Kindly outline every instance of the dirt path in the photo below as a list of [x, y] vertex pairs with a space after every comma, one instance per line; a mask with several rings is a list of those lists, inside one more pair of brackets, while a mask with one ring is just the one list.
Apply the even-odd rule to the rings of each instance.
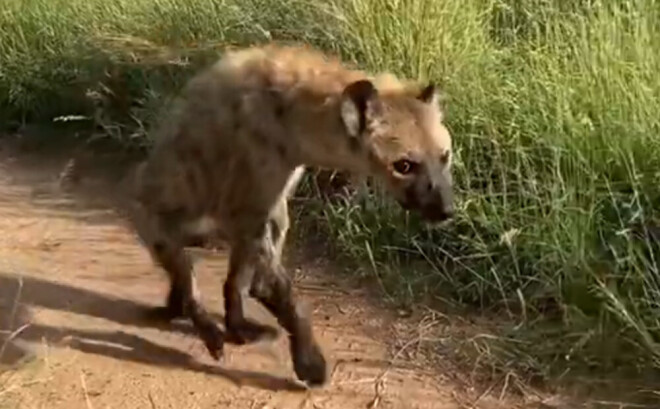
[[[406, 339], [395, 335], [402, 324], [357, 292], [336, 287], [317, 265], [306, 263], [297, 285], [305, 303], [314, 313], [315, 330], [333, 369], [330, 384], [323, 389], [303, 390], [294, 380], [286, 340], [282, 333], [275, 341], [246, 346], [226, 345], [224, 363], [213, 362], [186, 322], [159, 329], [141, 319], [146, 307], [163, 303], [166, 287], [164, 276], [109, 205], [114, 185], [103, 178], [89, 177], [71, 194], [58, 187], [57, 174], [67, 158], [45, 158], [15, 153], [5, 147], [0, 150], [0, 331], [0, 357], [6, 369], [0, 368], [0, 407], [54, 408], [310, 408], [461, 408], [473, 398], [448, 374], [421, 367], [400, 356], [392, 363], [395, 352], [405, 350]], [[226, 253], [197, 250], [197, 269], [205, 305], [220, 314], [221, 288], [226, 268]], [[473, 408], [514, 408], [513, 402], [503, 402], [483, 396]], [[250, 316], [275, 324], [275, 320], [251, 300], [248, 307]], [[10, 334], [16, 335], [11, 342], [5, 342]], [[294, 270], [297, 265], [293, 261], [288, 264]]]

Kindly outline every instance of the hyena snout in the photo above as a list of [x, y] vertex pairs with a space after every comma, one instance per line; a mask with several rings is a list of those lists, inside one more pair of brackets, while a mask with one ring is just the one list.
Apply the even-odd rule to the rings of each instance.
[[428, 222], [441, 222], [452, 218], [455, 212], [454, 207], [453, 188], [450, 180], [442, 179], [438, 181], [430, 181], [414, 185], [406, 189], [405, 198], [399, 202], [406, 209], [416, 211]]
[[442, 192], [435, 195], [432, 202], [428, 205], [421, 208], [420, 211], [422, 216], [430, 222], [441, 222], [453, 218], [454, 214], [454, 207], [451, 189], [446, 192]]

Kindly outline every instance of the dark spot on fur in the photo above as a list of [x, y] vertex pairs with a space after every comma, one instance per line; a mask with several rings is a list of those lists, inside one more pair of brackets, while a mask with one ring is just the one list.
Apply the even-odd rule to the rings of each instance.
[[236, 116], [240, 114], [241, 105], [239, 100], [237, 99], [232, 99], [230, 107], [232, 115]]
[[275, 145], [277, 152], [281, 158], [286, 159], [288, 156], [288, 150], [286, 145], [280, 142], [277, 142]]
[[277, 242], [279, 239], [282, 233], [279, 225], [275, 220], [271, 219], [269, 219], [268, 224], [268, 226], [270, 230], [271, 237], [273, 242]]
[[194, 167], [189, 167], [186, 172], [186, 181], [192, 194], [195, 196], [197, 196], [203, 192], [200, 192], [204, 189], [203, 185], [200, 180], [198, 173]]
[[275, 119], [281, 121], [284, 117], [286, 113], [286, 105], [284, 99], [279, 91], [278, 91], [272, 89], [267, 91], [268, 93], [268, 98], [273, 108], [273, 112]]
[[283, 104], [280, 103], [280, 104], [275, 105], [274, 112], [275, 112], [275, 116], [280, 120], [284, 117], [286, 110]]
[[[272, 78], [270, 76], [266, 75], [265, 74], [262, 78], [263, 83], [262, 84], [264, 88], [264, 89], [268, 89], [270, 90], [273, 86]], [[270, 91], [274, 92], [276, 91], [272, 90]]]
[[241, 105], [239, 100], [233, 99], [230, 106], [231, 118], [231, 123], [233, 131], [239, 130], [241, 126]]
[[[266, 232], [266, 224], [262, 222], [257, 225], [255, 224], [253, 229], [251, 229], [249, 236], [254, 239], [260, 239], [265, 236]], [[254, 216], [253, 220], [263, 220], [263, 216], [259, 215], [260, 216]]]
[[184, 244], [189, 247], [193, 247], [204, 248], [208, 240], [208, 237], [204, 235], [196, 234], [190, 234], [192, 235], [188, 235], [185, 239], [185, 243]]
[[191, 167], [189, 170], [189, 178], [193, 178], [192, 182], [196, 183], [190, 187], [197, 188], [199, 194], [201, 193], [207, 194], [214, 189], [215, 185], [214, 180], [215, 172], [209, 160], [207, 160], [208, 152], [214, 150], [212, 146], [205, 146], [209, 149], [205, 150], [203, 146], [197, 144], [189, 147], [189, 166]]
[[163, 254], [166, 248], [166, 246], [165, 242], [159, 240], [159, 241], [154, 242], [153, 247], [154, 252], [159, 255]]
[[189, 158], [192, 163], [199, 163], [203, 162], [204, 158], [204, 153], [200, 146], [196, 145], [193, 145], [189, 146], [188, 151]]
[[269, 144], [269, 139], [267, 135], [263, 132], [259, 131], [256, 131], [252, 133], [255, 140], [257, 142], [261, 145], [265, 145], [264, 146]]
[[352, 137], [350, 138], [349, 139], [349, 149], [354, 153], [356, 153], [360, 151], [361, 149], [361, 144], [359, 139], [357, 138]]
[[165, 210], [160, 210], [158, 213], [158, 217], [163, 228], [167, 232], [173, 234], [177, 232], [181, 223], [185, 220], [188, 213], [184, 207], [177, 207], [177, 208]]

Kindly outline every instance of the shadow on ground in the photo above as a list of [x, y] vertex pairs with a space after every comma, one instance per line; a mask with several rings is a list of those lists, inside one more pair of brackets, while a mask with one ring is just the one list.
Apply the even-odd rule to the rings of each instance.
[[[32, 353], [27, 345], [45, 341], [51, 345], [66, 346], [87, 353], [96, 354], [123, 360], [163, 367], [176, 367], [200, 372], [225, 378], [239, 386], [251, 386], [274, 391], [280, 390], [301, 391], [307, 388], [293, 380], [256, 372], [231, 369], [201, 363], [188, 354], [177, 349], [155, 343], [140, 336], [123, 331], [97, 331], [66, 328], [33, 323], [28, 309], [33, 306], [87, 315], [110, 320], [119, 324], [131, 326], [156, 326], [149, 316], [152, 306], [36, 278], [0, 274], [0, 360], [0, 364], [15, 365], [29, 358]], [[186, 323], [177, 322], [161, 329], [167, 328], [185, 333], [194, 334], [192, 327]], [[222, 320], [222, 316], [216, 315], [215, 319]]]
[[[91, 331], [53, 326], [32, 322], [30, 307], [69, 312], [109, 320], [118, 324], [140, 328], [155, 328], [197, 337], [195, 330], [187, 320], [179, 320], [168, 324], [153, 319], [152, 313], [155, 306], [38, 278], [0, 273], [0, 365], [16, 365], [35, 356], [30, 345], [44, 341], [52, 345], [64, 345], [84, 352], [163, 367], [177, 367], [223, 377], [238, 385], [248, 385], [270, 390], [284, 390], [297, 391], [307, 389], [296, 381], [256, 372], [227, 369], [202, 363], [183, 351], [155, 343], [143, 337], [123, 331]], [[78, 220], [93, 225], [115, 225], [123, 222], [119, 205], [126, 194], [126, 179], [142, 157], [114, 151], [104, 154], [86, 152], [74, 146], [51, 146], [41, 150], [23, 149], [14, 137], [0, 137], [0, 165], [8, 169], [9, 180], [3, 182], [13, 188], [0, 198], [0, 212], [5, 204], [15, 207], [19, 198], [29, 207], [37, 209], [41, 216]], [[64, 189], [59, 184], [58, 177], [69, 161], [78, 157], [80, 180], [74, 185]], [[212, 313], [217, 323], [224, 323], [224, 316]], [[52, 175], [44, 180], [44, 174]]]

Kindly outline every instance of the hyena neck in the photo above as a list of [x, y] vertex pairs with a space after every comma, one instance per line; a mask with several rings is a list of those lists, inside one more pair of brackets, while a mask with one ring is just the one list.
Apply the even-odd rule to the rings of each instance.
[[300, 117], [305, 118], [300, 124], [295, 134], [300, 156], [300, 161], [302, 165], [349, 172], [355, 174], [364, 174], [368, 172], [366, 156], [357, 139], [352, 139], [348, 134], [339, 114], [339, 103], [338, 98], [333, 98], [318, 106], [311, 105], [300, 108], [306, 112]]

